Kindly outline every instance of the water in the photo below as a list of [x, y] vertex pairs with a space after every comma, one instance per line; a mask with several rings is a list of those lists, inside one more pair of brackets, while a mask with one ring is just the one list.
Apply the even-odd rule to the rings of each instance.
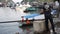
[[[28, 31], [24, 28], [19, 28], [19, 23], [15, 22], [13, 23], [0, 23], [0, 34], [16, 34], [14, 33], [19, 32], [21, 34], [26, 34]], [[21, 12], [19, 11], [15, 11], [11, 9], [6, 7], [7, 8], [0, 8], [0, 22], [7, 21], [11, 21], [20, 20], [21, 19], [21, 15], [25, 15], [26, 14], [21, 14]]]
[[0, 23], [0, 34], [16, 34], [18, 32], [21, 34], [29, 34], [27, 33], [32, 34], [32, 28], [27, 28], [29, 27], [24, 28], [26, 27], [20, 28], [19, 27], [19, 23], [15, 22], [13, 23]]
[[19, 26], [19, 23], [0, 23], [0, 34], [15, 34], [17, 32], [21, 33], [22, 34], [23, 34], [23, 30], [17, 26]]

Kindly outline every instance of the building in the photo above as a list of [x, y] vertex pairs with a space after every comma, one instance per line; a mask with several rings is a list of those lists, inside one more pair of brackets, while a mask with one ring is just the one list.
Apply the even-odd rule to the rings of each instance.
[[15, 3], [11, 0], [0, 0], [0, 2], [4, 4], [6, 6], [13, 5]]
[[40, 2], [50, 2], [55, 0], [22, 0], [25, 2], [31, 2], [35, 1]]

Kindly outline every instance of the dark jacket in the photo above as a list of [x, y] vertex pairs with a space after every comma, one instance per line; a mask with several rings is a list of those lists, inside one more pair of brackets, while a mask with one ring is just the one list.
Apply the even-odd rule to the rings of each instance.
[[51, 8], [50, 5], [48, 9], [45, 8], [45, 5], [43, 8], [43, 12], [45, 15], [46, 16], [51, 15]]

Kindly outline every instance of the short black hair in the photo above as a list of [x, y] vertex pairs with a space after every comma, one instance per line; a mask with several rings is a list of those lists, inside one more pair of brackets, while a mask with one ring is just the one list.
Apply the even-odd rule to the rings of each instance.
[[46, 3], [45, 1], [44, 5], [48, 4]]

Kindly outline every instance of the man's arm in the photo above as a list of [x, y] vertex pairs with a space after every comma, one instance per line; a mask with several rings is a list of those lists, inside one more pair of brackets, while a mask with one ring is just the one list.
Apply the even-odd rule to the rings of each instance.
[[44, 12], [44, 10], [42, 8], [40, 11], [40, 14], [43, 14]]

